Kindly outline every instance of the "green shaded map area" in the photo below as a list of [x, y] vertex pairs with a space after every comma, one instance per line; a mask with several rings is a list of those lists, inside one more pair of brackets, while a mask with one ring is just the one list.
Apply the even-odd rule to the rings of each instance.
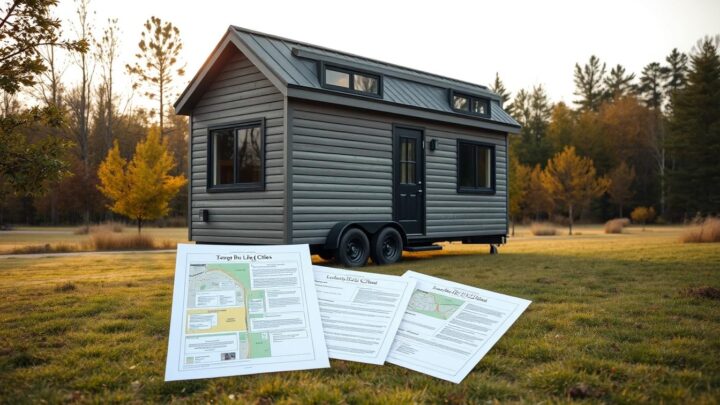
[[245, 291], [251, 291], [250, 270], [250, 265], [247, 263], [213, 263], [211, 264], [207, 264], [207, 271], [211, 271], [214, 270], [223, 272], [244, 286]]
[[408, 307], [412, 311], [439, 319], [444, 320], [448, 319], [464, 304], [463, 300], [438, 294], [416, 289], [411, 297]]
[[245, 343], [248, 348], [247, 358], [256, 358], [271, 357], [271, 347], [269, 333], [265, 332], [253, 332], [249, 333], [240, 333], [239, 336], [241, 344]]
[[[207, 271], [219, 271], [230, 277], [240, 285], [244, 291], [243, 296], [247, 329], [250, 329], [249, 318], [263, 318], [265, 310], [264, 304], [265, 290], [251, 290], [251, 282], [250, 265], [247, 263], [213, 263], [207, 265]], [[265, 332], [239, 332], [239, 337], [240, 345], [247, 347], [247, 358], [259, 358], [271, 356], [271, 345], [269, 333]]]

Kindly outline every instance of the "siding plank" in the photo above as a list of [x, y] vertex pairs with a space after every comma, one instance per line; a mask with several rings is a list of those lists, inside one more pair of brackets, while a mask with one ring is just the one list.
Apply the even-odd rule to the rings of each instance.
[[[250, 61], [238, 52], [225, 66], [199, 101], [193, 111], [192, 158], [192, 177], [191, 182], [192, 204], [192, 239], [199, 242], [242, 244], [279, 244], [285, 241], [285, 225], [283, 218], [285, 194], [284, 143], [284, 120], [285, 114], [284, 97]], [[207, 193], [207, 127], [260, 118], [264, 118], [266, 127], [265, 150], [265, 178], [266, 186], [264, 191], [218, 193]], [[199, 221], [199, 209], [209, 209], [209, 222]]]

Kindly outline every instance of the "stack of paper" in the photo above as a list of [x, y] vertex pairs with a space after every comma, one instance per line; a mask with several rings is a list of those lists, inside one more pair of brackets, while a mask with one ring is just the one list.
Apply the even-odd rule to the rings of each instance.
[[528, 301], [408, 271], [402, 277], [313, 266], [307, 245], [267, 246], [178, 245], [175, 282], [165, 381], [331, 367], [328, 358], [333, 358], [381, 365], [386, 361], [459, 384], [529, 305]]

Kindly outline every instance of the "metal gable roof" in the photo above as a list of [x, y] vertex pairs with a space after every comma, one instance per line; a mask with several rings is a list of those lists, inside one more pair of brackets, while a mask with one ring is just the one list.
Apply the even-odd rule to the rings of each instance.
[[[229, 39], [239, 47], [247, 47], [248, 53], [262, 62], [269, 71], [277, 77], [278, 81], [288, 89], [295, 88], [301, 90], [292, 95], [284, 89], [279, 89], [288, 95], [305, 97], [316, 92], [340, 94], [346, 99], [362, 99], [367, 103], [389, 103], [418, 110], [425, 110], [442, 114], [448, 117], [441, 120], [454, 121], [449, 117], [457, 117], [456, 121], [481, 123], [482, 122], [493, 123], [492, 128], [516, 133], [520, 125], [501, 108], [499, 96], [483, 86], [441, 76], [322, 47], [232, 26], [226, 36], [234, 34], [235, 38]], [[377, 73], [383, 76], [382, 99], [338, 92], [324, 88], [320, 82], [318, 69], [321, 62]], [[456, 112], [451, 108], [448, 95], [450, 90], [491, 99], [490, 118], [485, 118]], [[194, 82], [204, 79], [200, 72], [193, 80], [176, 104], [176, 108], [185, 104], [190, 96], [185, 93], [194, 93], [198, 84]], [[344, 99], [332, 97], [336, 102]]]

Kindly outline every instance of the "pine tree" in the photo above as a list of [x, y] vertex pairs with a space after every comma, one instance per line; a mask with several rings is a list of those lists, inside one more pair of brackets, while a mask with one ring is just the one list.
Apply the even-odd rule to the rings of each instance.
[[496, 71], [496, 76], [494, 81], [490, 87], [490, 90], [497, 94], [501, 99], [502, 105], [505, 111], [512, 116], [513, 114], [513, 105], [509, 102], [511, 98], [511, 94], [504, 85], [497, 72]]
[[521, 163], [533, 166], [538, 163], [545, 162], [550, 155], [550, 150], [551, 146], [547, 139], [546, 135], [552, 109], [547, 94], [541, 84], [533, 88], [531, 92], [524, 90], [520, 90], [515, 98], [513, 105], [516, 120], [522, 125], [520, 136], [520, 140], [516, 141], [517, 155]]
[[693, 215], [697, 212], [708, 213], [718, 213], [720, 209], [720, 135], [720, 58], [718, 54], [717, 39], [706, 38], [699, 42], [690, 58], [690, 66], [687, 76], [687, 85], [676, 93], [668, 140], [668, 149], [674, 163], [669, 171], [668, 176], [671, 194], [669, 198], [676, 214]]
[[626, 69], [621, 65], [619, 64], [612, 68], [609, 75], [604, 80], [604, 84], [606, 88], [606, 99], [615, 100], [626, 96], [634, 91], [634, 86], [633, 82], [635, 78], [635, 73], [626, 74]]
[[186, 179], [183, 175], [173, 176], [169, 174], [176, 165], [172, 154], [168, 152], [167, 141], [162, 139], [158, 128], [152, 128], [145, 139], [136, 145], [134, 156], [129, 163], [121, 156], [118, 143], [115, 141], [105, 160], [99, 167], [98, 176], [100, 181], [99, 190], [113, 202], [109, 207], [113, 212], [124, 215], [137, 221], [139, 234], [144, 221], [153, 220], [167, 215], [169, 211], [169, 202], [186, 183]]
[[550, 196], [557, 202], [560, 207], [568, 210], [569, 228], [569, 234], [572, 235], [573, 222], [576, 208], [582, 208], [589, 204], [592, 199], [600, 196], [607, 190], [610, 181], [605, 178], [598, 178], [592, 160], [584, 157], [577, 156], [574, 147], [566, 147], [563, 151], [557, 154], [549, 161], [541, 177], [542, 185]]
[[668, 73], [668, 69], [653, 61], [644, 67], [640, 79], [640, 85], [638, 91], [642, 99], [649, 108], [659, 110], [662, 106], [664, 100], [663, 93], [663, 84], [667, 77]]
[[652, 62], [644, 67], [640, 80], [641, 83], [638, 91], [642, 99], [648, 108], [652, 109], [655, 117], [653, 124], [653, 130], [655, 135], [652, 147], [655, 156], [660, 177], [660, 211], [664, 216], [666, 203], [665, 199], [666, 181], [666, 132], [664, 118], [662, 111], [664, 100], [663, 84], [667, 77], [669, 72], [667, 68], [662, 66], [656, 62]]
[[158, 109], [160, 134], [164, 134], [164, 117], [166, 110], [166, 100], [170, 94], [173, 82], [176, 77], [184, 75], [184, 67], [176, 67], [182, 47], [179, 29], [170, 22], [163, 23], [161, 19], [153, 16], [144, 25], [145, 30], [141, 35], [141, 39], [138, 45], [140, 51], [135, 55], [137, 60], [134, 65], [126, 64], [126, 70], [140, 81], [133, 84], [133, 88], [138, 88], [143, 84], [150, 87], [144, 94], [151, 99], [157, 99], [159, 104]]
[[674, 48], [666, 58], [667, 66], [666, 65], [667, 80], [663, 85], [668, 103], [668, 111], [672, 114], [674, 94], [679, 90], [684, 87], [687, 81], [686, 77], [687, 73], [687, 66], [688, 58], [686, 54], [678, 52], [677, 48]]
[[578, 64], [575, 65], [574, 79], [576, 90], [574, 94], [581, 98], [574, 102], [579, 105], [581, 110], [586, 110], [597, 111], [602, 103], [605, 95], [605, 90], [603, 86], [606, 70], [606, 64], [601, 62], [595, 55], [592, 55], [587, 63], [582, 67]]

